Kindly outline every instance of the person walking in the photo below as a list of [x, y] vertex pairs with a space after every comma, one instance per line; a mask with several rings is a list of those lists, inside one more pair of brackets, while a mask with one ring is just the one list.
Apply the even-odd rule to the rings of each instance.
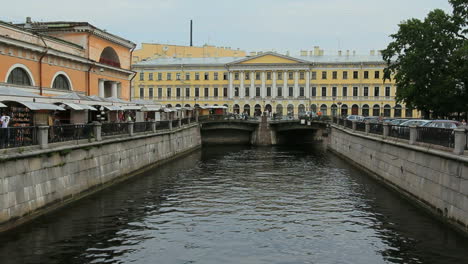
[[0, 125], [1, 123], [0, 130], [0, 147], [4, 148], [5, 147], [8, 145], [9, 137], [9, 135], [8, 126], [11, 118], [4, 112], [1, 114], [0, 121]]

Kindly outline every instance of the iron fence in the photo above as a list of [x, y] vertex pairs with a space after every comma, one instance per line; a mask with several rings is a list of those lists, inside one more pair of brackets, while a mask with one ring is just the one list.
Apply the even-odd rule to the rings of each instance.
[[410, 138], [410, 128], [405, 126], [389, 125], [389, 136], [392, 137], [404, 139], [409, 140]]
[[159, 130], [165, 130], [169, 129], [169, 125], [171, 121], [157, 121], [156, 124], [156, 129]]
[[370, 128], [369, 133], [383, 135], [383, 125], [380, 123], [370, 123]]
[[37, 139], [37, 127], [11, 127], [9, 128], [0, 128], [0, 149], [8, 148], [19, 147], [34, 145], [38, 144]]
[[191, 123], [195, 123], [196, 121], [196, 117], [192, 117], [194, 116], [190, 117], [190, 121]]
[[103, 123], [101, 127], [101, 135], [103, 136], [107, 136], [123, 134], [128, 134], [128, 123]]
[[176, 128], [179, 127], [179, 120], [177, 119], [175, 120], [170, 121], [172, 122], [172, 128]]
[[135, 122], [134, 125], [133, 131], [136, 133], [147, 132], [152, 131], [152, 122]]
[[49, 129], [49, 143], [61, 142], [68, 141], [86, 139], [93, 137], [93, 124], [72, 124], [68, 125], [50, 126]]
[[359, 131], [365, 132], [366, 127], [366, 123], [364, 122], [356, 122], [356, 130]]
[[181, 120], [181, 124], [184, 125], [188, 125], [189, 123], [189, 118], [184, 118]]
[[447, 147], [454, 147], [454, 131], [451, 129], [442, 128], [426, 127], [417, 127], [417, 141], [427, 143], [444, 146]]
[[353, 129], [352, 128], [352, 121], [350, 120], [346, 120], [345, 118], [344, 122], [344, 126], [347, 128]]

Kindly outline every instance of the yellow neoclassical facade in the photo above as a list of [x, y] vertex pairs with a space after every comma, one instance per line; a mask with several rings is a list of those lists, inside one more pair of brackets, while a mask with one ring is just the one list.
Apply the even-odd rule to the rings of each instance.
[[159, 104], [171, 106], [226, 105], [229, 112], [246, 113], [250, 115], [267, 110], [278, 115], [297, 115], [309, 111], [320, 112], [324, 115], [352, 115], [399, 117], [416, 117], [417, 112], [395, 102], [396, 85], [391, 81], [383, 81], [384, 62], [379, 54], [362, 55], [320, 55], [291, 57], [272, 52], [267, 52], [255, 56], [207, 58], [163, 58], [134, 64], [133, 69], [137, 74], [133, 86], [133, 98], [156, 100]]

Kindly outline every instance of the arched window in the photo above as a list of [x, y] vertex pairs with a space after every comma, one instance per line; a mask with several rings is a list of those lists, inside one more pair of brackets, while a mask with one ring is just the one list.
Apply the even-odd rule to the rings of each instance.
[[337, 116], [337, 110], [338, 108], [336, 104], [333, 104], [331, 107], [331, 112], [332, 116]]
[[244, 113], [245, 113], [250, 116], [250, 105], [249, 104], [245, 104], [244, 107]]
[[233, 112], [237, 114], [241, 113], [240, 112], [240, 106], [237, 104], [236, 103], [233, 107]]
[[55, 77], [52, 88], [66, 90], [70, 90], [70, 84], [67, 78], [62, 74], [60, 74]]
[[345, 104], [344, 103], [341, 107], [341, 116], [347, 116], [348, 114], [348, 106]]
[[320, 107], [320, 111], [322, 114], [322, 115], [326, 116], [327, 114], [327, 106], [326, 104], [322, 104]]
[[294, 105], [290, 104], [287, 106], [287, 115], [291, 117], [295, 116], [294, 115]]
[[300, 116], [303, 115], [305, 115], [306, 110], [305, 112], [305, 106], [302, 104], [301, 103], [298, 107], [298, 112]]
[[181, 104], [176, 104], [175, 107], [181, 107]]
[[387, 105], [384, 106], [384, 117], [390, 117], [391, 115], [391, 106], [387, 104]]
[[184, 107], [190, 107], [190, 104], [185, 104]]
[[394, 113], [394, 117], [401, 117], [402, 115], [402, 106], [398, 104], [396, 105], [395, 106]]
[[373, 107], [373, 116], [380, 116], [380, 106], [377, 104], [376, 103]]
[[31, 86], [31, 79], [28, 73], [23, 69], [19, 67], [18, 67], [14, 69], [10, 72], [10, 73], [7, 80], [7, 83], [20, 85]]
[[351, 113], [353, 115], [358, 115], [359, 111], [359, 106], [355, 104], [353, 106], [352, 104]]
[[313, 113], [317, 112], [317, 105], [315, 104], [311, 104], [310, 109], [310, 111], [315, 112]]
[[99, 62], [101, 63], [120, 68], [120, 61], [118, 56], [114, 49], [110, 47], [107, 47], [102, 51]]
[[365, 104], [362, 106], [362, 115], [366, 117], [369, 116], [369, 105]]

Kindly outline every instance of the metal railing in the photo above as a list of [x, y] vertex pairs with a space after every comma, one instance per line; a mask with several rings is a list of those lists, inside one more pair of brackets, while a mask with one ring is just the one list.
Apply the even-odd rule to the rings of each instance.
[[152, 122], [136, 122], [132, 125], [134, 125], [133, 130], [136, 133], [147, 132], [152, 131]]
[[189, 119], [191, 118], [184, 118], [181, 120], [181, 124], [184, 125], [188, 125], [189, 123]]
[[409, 140], [410, 138], [410, 128], [405, 126], [389, 125], [389, 136], [392, 137]]
[[369, 133], [383, 135], [383, 125], [379, 123], [372, 123], [368, 124], [370, 125]]
[[358, 131], [365, 132], [366, 128], [366, 123], [364, 122], [356, 122], [356, 130]]
[[454, 133], [453, 129], [440, 128], [428, 127], [417, 127], [417, 141], [432, 144], [439, 145], [447, 147], [453, 147], [454, 145]]
[[344, 123], [345, 127], [348, 128], [352, 129], [352, 121], [350, 120], [346, 120], [345, 118]]
[[0, 128], [0, 149], [9, 148], [20, 147], [34, 145], [38, 144], [36, 135], [37, 135], [37, 127], [11, 127], [9, 128]]
[[49, 135], [48, 142], [51, 143], [68, 141], [86, 139], [93, 137], [93, 124], [71, 124], [69, 125], [65, 125], [53, 126], [49, 127]]
[[171, 121], [167, 121], [167, 120], [165, 121], [157, 121], [156, 124], [156, 129], [157, 131], [161, 130], [165, 130], [169, 129], [169, 125]]
[[107, 136], [123, 134], [128, 134], [128, 123], [103, 123], [101, 127], [101, 135], [103, 136]]
[[178, 128], [179, 126], [179, 120], [177, 119], [175, 120], [170, 121], [172, 122], [172, 128]]

